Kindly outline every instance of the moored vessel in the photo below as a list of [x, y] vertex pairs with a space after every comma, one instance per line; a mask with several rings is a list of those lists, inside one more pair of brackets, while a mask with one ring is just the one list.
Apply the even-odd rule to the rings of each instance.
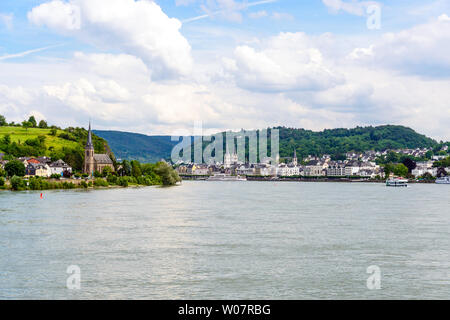
[[446, 177], [437, 178], [435, 182], [437, 183], [435, 184], [450, 184], [450, 176], [446, 176]]
[[408, 181], [407, 179], [397, 178], [391, 178], [387, 180], [386, 181], [386, 186], [395, 187], [407, 187]]
[[207, 181], [247, 181], [246, 177], [245, 176], [241, 176], [239, 175], [235, 176], [219, 173], [221, 174], [215, 174], [207, 179]]

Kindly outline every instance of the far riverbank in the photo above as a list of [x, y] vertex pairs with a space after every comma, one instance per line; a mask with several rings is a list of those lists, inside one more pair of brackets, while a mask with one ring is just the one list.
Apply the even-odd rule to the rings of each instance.
[[[372, 179], [350, 178], [334, 177], [282, 177], [260, 176], [246, 176], [248, 181], [274, 182], [334, 182], [361, 183], [386, 183], [386, 180]], [[179, 175], [183, 180], [190, 181], [205, 181], [210, 177], [206, 175]], [[424, 180], [420, 181], [414, 180], [409, 180], [409, 183], [418, 183], [433, 184], [436, 182], [433, 180]]]

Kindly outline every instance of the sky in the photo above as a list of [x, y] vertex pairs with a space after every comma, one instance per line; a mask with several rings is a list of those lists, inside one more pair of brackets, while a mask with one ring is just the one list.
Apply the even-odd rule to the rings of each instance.
[[0, 0], [0, 113], [10, 121], [20, 122], [31, 115], [61, 127], [74, 126], [86, 127], [91, 118], [95, 129], [119, 130], [149, 134], [192, 134], [193, 124], [201, 122], [206, 134], [224, 130], [253, 129], [282, 126], [319, 130], [330, 128], [390, 124], [405, 125], [438, 140], [450, 141], [450, 0], [413, 1], [304, 0], [40, 0]]

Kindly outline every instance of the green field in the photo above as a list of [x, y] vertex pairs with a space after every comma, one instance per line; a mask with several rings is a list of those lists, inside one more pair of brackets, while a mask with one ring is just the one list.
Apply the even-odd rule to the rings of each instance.
[[62, 147], [75, 148], [79, 145], [77, 142], [73, 141], [66, 140], [58, 137], [59, 134], [65, 132], [62, 130], [58, 130], [56, 136], [50, 135], [51, 129], [31, 128], [26, 129], [22, 127], [17, 127], [5, 126], [0, 128], [0, 139], [2, 139], [5, 135], [9, 134], [11, 138], [11, 142], [23, 143], [29, 139], [34, 139], [43, 134], [46, 138], [45, 143], [48, 153], [50, 148], [50, 150], [58, 151], [64, 149]]

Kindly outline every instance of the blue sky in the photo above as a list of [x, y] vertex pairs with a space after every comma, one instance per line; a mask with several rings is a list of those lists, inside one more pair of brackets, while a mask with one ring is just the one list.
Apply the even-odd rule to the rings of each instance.
[[[392, 123], [407, 125], [438, 139], [450, 140], [448, 93], [450, 69], [450, 0], [421, 1], [297, 0], [262, 1], [258, 0], [165, 0], [153, 1], [113, 0], [1, 0], [0, 6], [0, 113], [12, 121], [18, 121], [31, 114], [62, 126], [71, 125], [84, 126], [87, 118], [93, 118], [98, 128], [108, 128], [154, 134], [166, 134], [190, 129], [195, 121], [202, 121], [209, 131], [282, 125], [319, 130], [325, 128]], [[380, 11], [380, 29], [369, 29], [366, 22], [372, 17], [366, 11], [372, 5]]]

